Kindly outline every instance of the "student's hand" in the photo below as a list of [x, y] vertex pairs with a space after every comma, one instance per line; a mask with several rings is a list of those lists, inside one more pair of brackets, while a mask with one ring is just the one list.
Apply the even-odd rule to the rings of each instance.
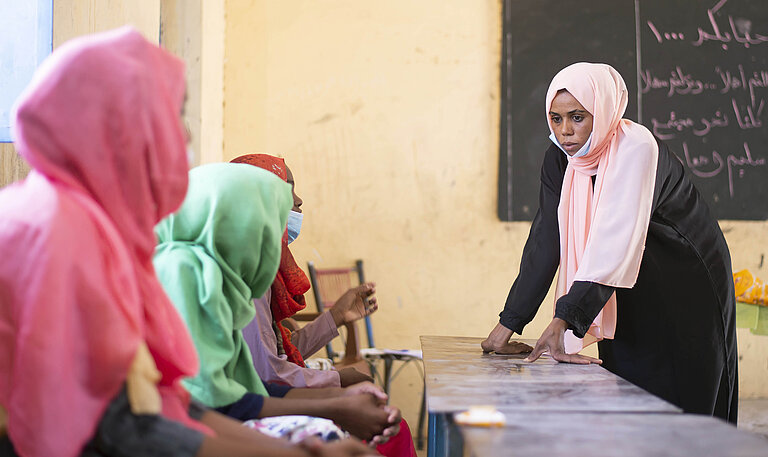
[[567, 322], [559, 318], [554, 318], [539, 338], [533, 351], [524, 361], [531, 362], [537, 360], [546, 350], [556, 361], [577, 364], [590, 364], [592, 363], [601, 364], [602, 360], [578, 354], [566, 354], [564, 346], [564, 333], [568, 326]]
[[301, 442], [299, 446], [308, 452], [313, 457], [357, 457], [380, 456], [379, 453], [355, 439], [351, 438], [327, 443], [323, 443], [318, 437], [310, 437]]
[[375, 293], [375, 283], [366, 283], [356, 287], [352, 288], [345, 292], [335, 303], [330, 311], [337, 327], [349, 323], [356, 321], [365, 317], [376, 311], [378, 307], [376, 298], [371, 296]]
[[382, 434], [374, 437], [369, 444], [374, 446], [386, 443], [392, 437], [398, 434], [400, 430], [400, 423], [402, 419], [401, 412], [398, 407], [390, 406], [384, 406], [384, 410], [389, 414], [388, 419], [390, 426], [385, 429]]
[[380, 387], [370, 382], [362, 382], [344, 389], [344, 395], [349, 395], [370, 394], [374, 396], [378, 402], [378, 405], [384, 409], [388, 414], [387, 420], [390, 425], [379, 435], [375, 436], [369, 444], [375, 445], [384, 444], [393, 436], [399, 433], [400, 423], [402, 419], [401, 412], [397, 407], [386, 405], [388, 397]]
[[342, 387], [346, 387], [351, 386], [355, 384], [366, 382], [371, 382], [374, 380], [369, 376], [353, 367], [347, 367], [339, 370], [338, 371], [340, 378], [340, 383]]
[[385, 405], [388, 399], [387, 395], [382, 388], [376, 385], [371, 382], [365, 381], [343, 388], [343, 396], [350, 396], [362, 394], [371, 394], [378, 400], [380, 405]]
[[332, 417], [328, 417], [337, 423], [340, 427], [359, 439], [369, 441], [378, 435], [382, 435], [386, 429], [393, 425], [389, 422], [392, 417], [392, 411], [379, 405], [379, 401], [372, 395], [368, 394], [352, 395], [332, 399], [335, 405]]
[[490, 333], [488, 337], [481, 343], [482, 350], [485, 352], [495, 352], [499, 354], [516, 354], [530, 352], [534, 349], [524, 343], [514, 341], [510, 342], [509, 340], [513, 333], [513, 332], [499, 323]]

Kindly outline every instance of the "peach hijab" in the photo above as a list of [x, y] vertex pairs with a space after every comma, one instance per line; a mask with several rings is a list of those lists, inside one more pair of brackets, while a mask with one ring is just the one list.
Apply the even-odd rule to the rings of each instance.
[[[637, 280], [651, 214], [659, 147], [647, 128], [622, 117], [627, 106], [628, 92], [621, 75], [609, 65], [582, 62], [565, 67], [553, 78], [546, 96], [546, 115], [549, 120], [549, 109], [558, 91], [564, 89], [574, 96], [593, 116], [593, 125], [591, 147], [586, 156], [575, 158], [569, 156], [562, 186], [558, 214], [560, 241], [560, 267], [556, 290], [556, 300], [567, 293], [574, 281], [588, 281], [615, 287], [632, 288]], [[605, 338], [613, 338], [616, 326], [616, 298], [614, 293], [592, 324], [583, 340], [578, 338], [569, 329], [565, 336], [566, 353], [576, 353], [588, 345]], [[596, 175], [593, 189], [592, 178]]]
[[187, 329], [156, 278], [152, 263], [155, 223], [181, 205], [187, 189], [186, 141], [179, 116], [185, 93], [183, 62], [147, 41], [135, 30], [128, 27], [73, 40], [59, 47], [40, 67], [30, 85], [17, 101], [14, 131], [17, 149], [33, 168], [27, 179], [0, 191], [0, 315], [0, 403], [8, 412], [8, 433], [19, 454], [28, 457], [48, 456], [75, 457], [93, 434], [105, 408], [125, 383], [133, 360], [142, 347], [149, 350], [157, 370], [157, 386], [163, 415], [197, 429], [209, 431], [188, 416], [189, 395], [180, 384], [181, 378], [198, 372], [197, 355]]

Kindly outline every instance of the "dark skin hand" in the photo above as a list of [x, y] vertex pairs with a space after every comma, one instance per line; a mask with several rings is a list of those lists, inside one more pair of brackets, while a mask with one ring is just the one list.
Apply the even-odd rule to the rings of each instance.
[[494, 352], [498, 354], [517, 354], [531, 352], [534, 348], [522, 342], [509, 341], [513, 333], [513, 332], [499, 323], [491, 332], [487, 338], [480, 344], [484, 352]]
[[396, 435], [400, 430], [401, 413], [399, 409], [395, 407], [387, 405], [388, 396], [384, 393], [382, 389], [370, 382], [363, 382], [344, 388], [296, 388], [289, 391], [284, 398], [296, 399], [303, 398], [307, 399], [312, 398], [324, 398], [348, 396], [358, 396], [362, 394], [370, 394], [375, 398], [377, 405], [389, 414], [388, 419], [389, 426], [370, 441], [375, 444], [382, 444], [388, 441], [390, 437]]
[[399, 410], [395, 411], [390, 407], [386, 406], [382, 408], [375, 397], [369, 394], [362, 394], [337, 398], [339, 404], [335, 408], [333, 420], [340, 426], [351, 434], [363, 440], [370, 441], [380, 434], [384, 434], [386, 439], [394, 433], [389, 428], [393, 421], [398, 424], [400, 420]]
[[371, 382], [363, 382], [347, 387], [306, 388], [293, 388], [286, 394], [284, 398], [297, 398], [312, 399], [347, 396], [367, 393], [372, 395], [378, 399], [379, 403], [386, 404], [388, 397], [386, 393], [382, 389]]
[[376, 297], [371, 296], [375, 293], [375, 283], [369, 282], [348, 290], [338, 299], [330, 310], [332, 316], [337, 327], [363, 318], [375, 312], [378, 308]]
[[369, 376], [353, 367], [346, 367], [339, 370], [338, 371], [340, 378], [340, 382], [342, 387], [346, 387], [354, 385], [359, 383], [366, 382], [371, 382], [374, 380]]
[[258, 418], [299, 414], [325, 418], [334, 421], [343, 429], [358, 438], [369, 441], [380, 435], [380, 440], [392, 435], [392, 427], [400, 423], [400, 412], [395, 408], [382, 405], [380, 399], [369, 393], [364, 393], [339, 397], [308, 399], [292, 396], [289, 391], [285, 398], [266, 397], [261, 411]]
[[555, 317], [544, 331], [538, 340], [535, 347], [531, 353], [524, 361], [528, 362], [532, 362], [538, 359], [544, 352], [548, 352], [552, 358], [560, 362], [576, 364], [601, 364], [602, 360], [579, 354], [566, 354], [564, 346], [564, 334], [568, 327], [567, 322]]

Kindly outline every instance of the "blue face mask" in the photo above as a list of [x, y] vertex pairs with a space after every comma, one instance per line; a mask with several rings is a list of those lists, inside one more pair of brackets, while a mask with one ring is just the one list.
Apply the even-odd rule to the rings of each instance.
[[291, 210], [288, 216], [286, 229], [289, 241], [288, 240], [288, 244], [292, 243], [298, 237], [300, 232], [303, 219], [303, 214], [295, 211]]
[[566, 152], [557, 140], [554, 133], [550, 133], [549, 139], [556, 145], [569, 157], [575, 158], [585, 156], [589, 151], [591, 143], [592, 133], [583, 146], [572, 156]]

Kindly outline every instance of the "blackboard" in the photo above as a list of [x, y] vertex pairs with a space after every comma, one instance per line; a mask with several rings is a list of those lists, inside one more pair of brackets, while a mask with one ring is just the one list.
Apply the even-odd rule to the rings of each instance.
[[642, 123], [667, 144], [685, 166], [692, 180], [718, 219], [768, 220], [768, 33], [768, 1], [746, 0], [594, 0], [586, 3], [569, 0], [505, 0], [503, 9], [502, 80], [498, 213], [501, 220], [532, 220], [538, 207], [539, 174], [544, 151], [550, 145], [543, 102], [550, 79], [563, 67], [578, 61], [604, 62], [613, 66], [623, 75], [630, 94], [630, 100], [625, 117]]

